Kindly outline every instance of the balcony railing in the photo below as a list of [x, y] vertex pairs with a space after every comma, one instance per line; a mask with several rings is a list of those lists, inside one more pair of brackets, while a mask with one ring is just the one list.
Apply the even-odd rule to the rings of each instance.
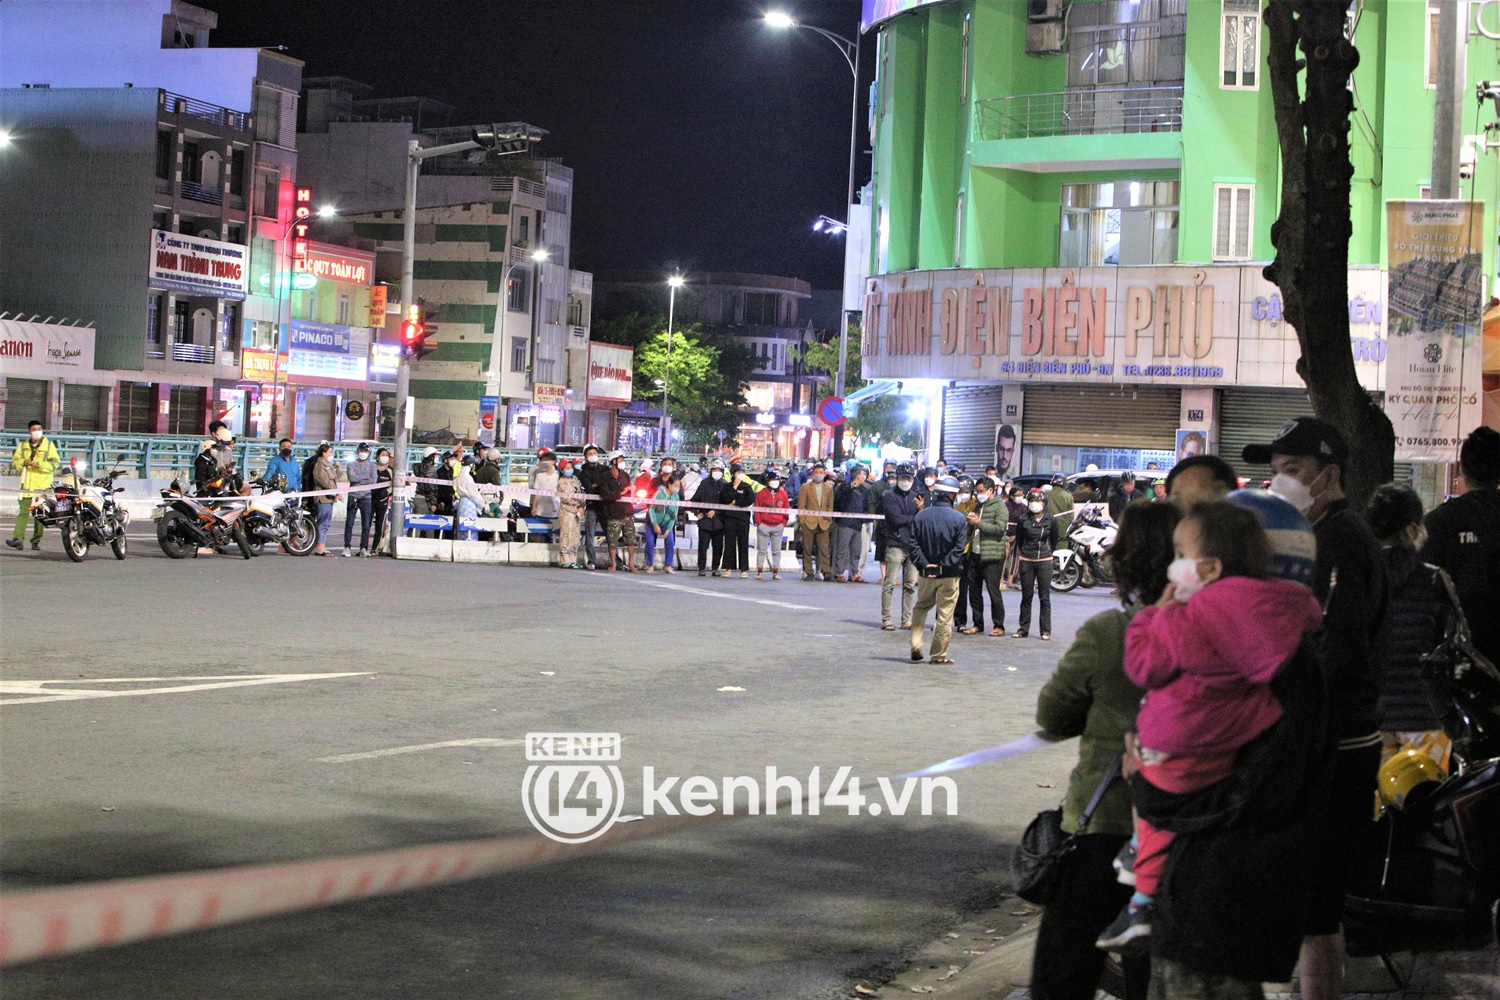
[[1113, 134], [1182, 131], [1183, 86], [1176, 86], [1075, 89], [1062, 92], [1011, 96], [981, 100], [976, 103], [975, 139], [981, 141], [1087, 134]]
[[220, 106], [162, 90], [160, 98], [160, 106], [165, 113], [180, 115], [213, 123], [243, 132], [250, 130], [250, 115]]
[[171, 347], [171, 356], [173, 361], [207, 364], [214, 364], [216, 351], [214, 345], [200, 345], [188, 343], [173, 343]]
[[222, 201], [222, 192], [216, 187], [206, 185], [196, 182], [183, 180], [181, 184], [181, 192], [183, 198], [215, 205], [220, 205]]

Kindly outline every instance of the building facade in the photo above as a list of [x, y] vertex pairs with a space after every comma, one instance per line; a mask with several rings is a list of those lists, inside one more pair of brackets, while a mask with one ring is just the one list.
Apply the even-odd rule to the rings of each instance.
[[[1070, 472], [1088, 465], [1143, 467], [1173, 458], [1179, 441], [1196, 432], [1236, 463], [1240, 443], [1272, 434], [1286, 417], [1311, 411], [1295, 367], [1299, 345], [1281, 318], [1280, 296], [1258, 273], [1273, 255], [1269, 229], [1279, 210], [1279, 155], [1258, 3], [1253, 0], [1055, 0], [1026, 4], [997, 0], [878, 3], [866, 3], [866, 27], [877, 35], [869, 273], [864, 290], [863, 375], [877, 380], [864, 394], [897, 391], [929, 398], [929, 436], [949, 458], [994, 461], [998, 434], [1019, 443], [1010, 473]], [[1362, 56], [1353, 80], [1353, 238], [1350, 245], [1350, 319], [1356, 365], [1367, 390], [1382, 393], [1387, 342], [1387, 200], [1424, 198], [1429, 189], [1434, 110], [1435, 21], [1424, 4], [1373, 0], [1356, 5], [1348, 29]], [[1481, 154], [1463, 197], [1484, 203], [1483, 271], [1493, 276], [1497, 172], [1492, 157]], [[1468, 45], [1471, 84], [1488, 75], [1496, 45], [1475, 35]]]

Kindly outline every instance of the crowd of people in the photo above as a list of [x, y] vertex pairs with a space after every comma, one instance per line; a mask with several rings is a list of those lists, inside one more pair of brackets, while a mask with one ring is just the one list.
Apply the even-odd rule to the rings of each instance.
[[1387, 483], [1356, 510], [1344, 494], [1350, 452], [1336, 428], [1314, 418], [1298, 418], [1266, 445], [1246, 447], [1243, 458], [1271, 470], [1270, 490], [1241, 489], [1232, 467], [1215, 455], [1192, 455], [1170, 471], [1163, 503], [1128, 502], [1119, 509], [1118, 537], [1109, 553], [1122, 605], [1086, 621], [1039, 696], [1037, 722], [1052, 738], [1082, 737], [1063, 807], [1062, 828], [1078, 836], [1062, 859], [1039, 928], [1031, 984], [1036, 1000], [1083, 1000], [1094, 996], [1108, 951], [1122, 955], [1125, 1000], [1152, 997], [1260, 998], [1262, 981], [1287, 981], [1296, 966], [1303, 998], [1336, 1000], [1341, 994], [1345, 955], [1340, 923], [1355, 848], [1374, 816], [1378, 774], [1418, 752], [1445, 773], [1452, 744], [1439, 721], [1439, 695], [1420, 663], [1465, 617], [1479, 653], [1500, 663], [1500, 433], [1481, 426], [1461, 446], [1463, 493], [1427, 513], [1410, 487]]

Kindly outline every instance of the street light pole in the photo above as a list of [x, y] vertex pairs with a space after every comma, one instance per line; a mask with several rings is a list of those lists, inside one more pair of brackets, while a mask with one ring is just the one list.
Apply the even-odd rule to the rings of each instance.
[[663, 396], [661, 426], [662, 438], [661, 449], [664, 454], [671, 450], [670, 433], [671, 427], [668, 412], [668, 398], [674, 322], [675, 318], [675, 296], [678, 289], [683, 286], [685, 279], [678, 273], [668, 279], [669, 291], [669, 317], [667, 331], [666, 361], [663, 379]]

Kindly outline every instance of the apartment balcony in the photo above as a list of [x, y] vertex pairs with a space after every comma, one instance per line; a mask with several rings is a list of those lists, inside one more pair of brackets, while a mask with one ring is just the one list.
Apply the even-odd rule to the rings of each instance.
[[181, 184], [181, 194], [183, 198], [216, 206], [222, 204], [222, 192], [216, 187], [206, 185], [196, 182], [183, 180]]
[[200, 345], [180, 342], [171, 344], [171, 357], [173, 361], [203, 364], [211, 364], [215, 362], [216, 351], [214, 345]]
[[197, 122], [205, 126], [216, 126], [212, 131], [228, 130], [247, 134], [251, 128], [251, 117], [248, 113], [236, 111], [213, 104], [166, 91], [159, 91], [159, 112], [163, 115], [176, 117], [186, 125]]
[[973, 120], [974, 164], [1037, 172], [1115, 169], [1174, 169], [1180, 167], [1183, 112], [1183, 89], [1181, 85], [1149, 87], [1119, 87], [1076, 89], [1051, 93], [1006, 96], [977, 101]]

